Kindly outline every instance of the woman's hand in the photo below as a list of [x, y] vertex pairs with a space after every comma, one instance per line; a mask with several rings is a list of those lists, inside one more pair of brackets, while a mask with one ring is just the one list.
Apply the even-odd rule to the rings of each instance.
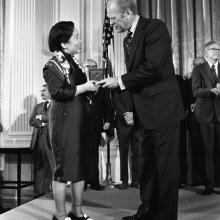
[[96, 81], [92, 80], [88, 81], [85, 83], [77, 86], [76, 89], [76, 94], [74, 95], [78, 95], [86, 92], [98, 92], [98, 90], [100, 86], [101, 85], [96, 85]]
[[98, 90], [100, 86], [98, 85], [96, 85], [96, 81], [95, 80], [91, 80], [89, 81], [84, 84], [86, 91], [97, 92], [98, 92]]

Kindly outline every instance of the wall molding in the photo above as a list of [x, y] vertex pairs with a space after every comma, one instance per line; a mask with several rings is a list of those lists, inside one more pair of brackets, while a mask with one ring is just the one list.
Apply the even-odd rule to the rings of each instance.
[[85, 49], [86, 51], [85, 44], [86, 35], [85, 20], [85, 0], [79, 0], [79, 30], [81, 38], [82, 44], [82, 51], [80, 55], [80, 58], [79, 59], [81, 63], [84, 61], [85, 57]]
[[53, 22], [54, 24], [58, 22], [60, 19], [60, 0], [53, 0]]

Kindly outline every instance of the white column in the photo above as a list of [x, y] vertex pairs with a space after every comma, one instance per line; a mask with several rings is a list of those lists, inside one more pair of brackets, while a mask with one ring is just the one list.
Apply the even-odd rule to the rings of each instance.
[[[4, 128], [4, 130], [1, 141], [1, 146], [17, 146], [28, 147], [30, 142], [31, 128], [28, 123], [31, 112], [35, 104], [40, 101], [40, 91], [41, 85], [45, 83], [42, 74], [42, 69], [44, 64], [48, 58], [48, 51], [45, 42], [48, 32], [53, 20], [53, 0], [44, 1], [32, 0], [7, 0], [6, 2], [5, 15], [5, 40], [4, 45], [5, 49], [4, 64], [4, 68], [2, 72], [1, 82], [2, 86], [1, 91], [2, 96], [1, 109], [2, 120]], [[45, 7], [50, 10], [46, 11]]]

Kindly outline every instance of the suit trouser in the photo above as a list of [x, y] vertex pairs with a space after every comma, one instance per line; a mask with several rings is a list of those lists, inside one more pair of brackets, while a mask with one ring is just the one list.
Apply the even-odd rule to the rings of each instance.
[[180, 122], [180, 142], [179, 146], [180, 148], [179, 152], [180, 160], [180, 170], [179, 179], [179, 183], [184, 184], [188, 183], [187, 182], [187, 155], [186, 138], [186, 119], [182, 119]]
[[139, 183], [139, 147], [140, 149], [139, 143], [139, 139], [137, 131], [135, 130], [133, 126], [128, 126], [121, 128], [117, 128], [117, 132], [119, 144], [120, 160], [120, 173], [121, 181], [124, 183], [128, 183], [128, 164], [129, 148], [131, 151], [131, 181], [137, 183]]
[[220, 123], [216, 121], [216, 118], [208, 123], [199, 123], [199, 126], [203, 143], [205, 156], [205, 162], [204, 160], [205, 170], [205, 187], [211, 189], [213, 189], [215, 185], [215, 177], [217, 180], [220, 173], [219, 171], [215, 172], [215, 169], [218, 169], [220, 157]]
[[194, 113], [189, 110], [187, 117], [188, 128], [189, 132], [189, 139], [190, 143], [189, 146], [189, 150], [191, 166], [190, 170], [191, 170], [192, 175], [190, 176], [190, 180], [189, 184], [196, 185], [202, 185], [200, 184], [204, 183], [204, 151], [200, 133], [199, 124], [196, 119]]
[[178, 196], [178, 186], [179, 164], [179, 130], [180, 126], [178, 121], [178, 123], [171, 124], [155, 130], [142, 129], [141, 133], [142, 151], [142, 156], [140, 160], [142, 169], [141, 171], [140, 194], [142, 203], [138, 209], [137, 214], [141, 219], [160, 220], [177, 220]]
[[87, 180], [86, 179], [86, 184], [91, 184], [92, 186], [96, 186], [100, 184], [99, 177], [99, 150], [101, 134], [101, 131], [96, 129], [93, 129], [94, 140], [92, 146], [92, 158], [91, 158], [93, 162], [88, 169], [90, 169], [90, 175], [93, 177]]
[[34, 150], [35, 170], [35, 187], [34, 185], [35, 196], [38, 196], [47, 193], [51, 191], [51, 186], [53, 175], [54, 167], [54, 163], [52, 151], [49, 147], [47, 135], [42, 134], [38, 137], [37, 141], [36, 146]]

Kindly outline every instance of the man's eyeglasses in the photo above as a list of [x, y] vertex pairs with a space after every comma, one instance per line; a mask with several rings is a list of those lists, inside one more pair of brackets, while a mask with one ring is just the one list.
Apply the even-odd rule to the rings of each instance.
[[220, 48], [210, 48], [206, 50], [211, 50], [220, 51]]
[[85, 65], [84, 68], [87, 68], [85, 67], [90, 68], [97, 68], [97, 66]]

